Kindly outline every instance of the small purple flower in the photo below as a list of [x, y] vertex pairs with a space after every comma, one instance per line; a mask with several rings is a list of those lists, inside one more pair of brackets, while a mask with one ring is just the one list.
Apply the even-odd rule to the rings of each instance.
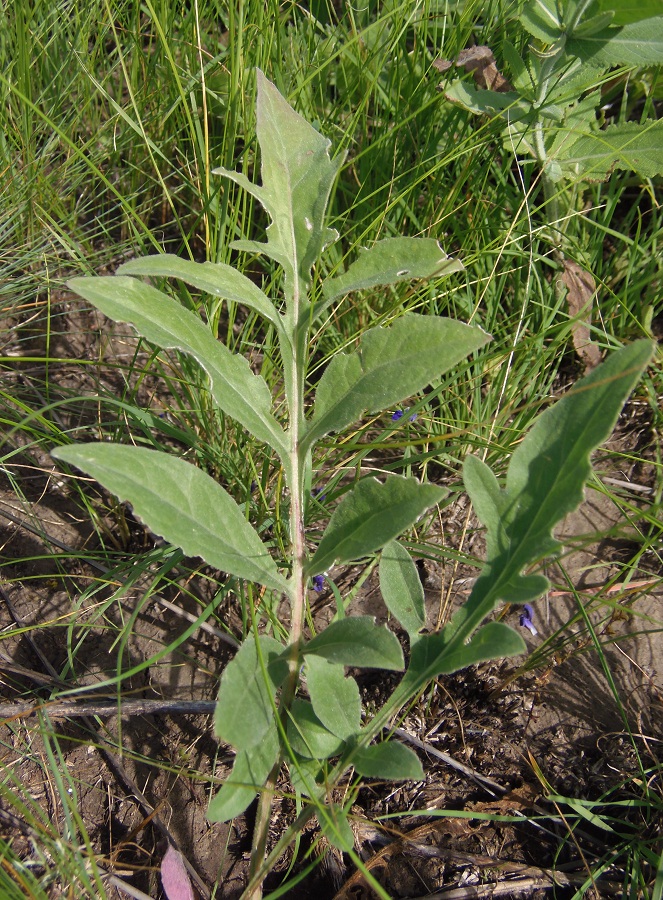
[[[400, 410], [396, 410], [391, 417], [391, 422], [397, 422], [401, 420], [407, 411]], [[409, 421], [413, 422], [417, 419], [417, 414], [415, 413], [409, 416]]]
[[313, 590], [317, 593], [323, 592], [324, 586], [324, 575], [317, 575], [313, 577], [312, 582]]
[[321, 503], [325, 502], [326, 496], [323, 492], [324, 488], [323, 487], [317, 487], [312, 490], [311, 495]]
[[533, 607], [529, 604], [523, 604], [519, 620], [520, 627], [525, 627], [535, 636], [539, 633], [533, 623], [534, 612]]

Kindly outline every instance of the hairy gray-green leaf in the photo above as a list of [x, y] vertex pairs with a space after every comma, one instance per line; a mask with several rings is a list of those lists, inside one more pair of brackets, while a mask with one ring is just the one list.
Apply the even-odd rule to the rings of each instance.
[[407, 631], [410, 638], [418, 633], [425, 625], [425, 612], [424, 593], [418, 571], [408, 551], [397, 542], [393, 540], [383, 548], [379, 568], [379, 579], [381, 592], [386, 605], [389, 610]]
[[298, 698], [293, 701], [287, 726], [287, 736], [292, 749], [304, 758], [325, 759], [339, 754], [343, 746], [344, 741], [328, 730], [316, 715], [312, 704], [307, 701]]
[[253, 246], [277, 261], [285, 270], [287, 292], [293, 292], [297, 275], [304, 283], [309, 280], [311, 267], [317, 260], [324, 246], [337, 238], [336, 232], [324, 226], [324, 215], [333, 183], [343, 160], [342, 155], [330, 161], [329, 154], [330, 141], [321, 135], [304, 119], [295, 112], [270, 81], [258, 69], [257, 120], [257, 137], [261, 152], [262, 187], [258, 187], [236, 172], [220, 169], [213, 170], [235, 181], [257, 198], [273, 220], [267, 229], [268, 242]]
[[354, 847], [354, 833], [348, 821], [345, 810], [341, 806], [330, 804], [324, 808], [324, 812], [318, 812], [318, 818], [322, 833], [331, 844], [345, 853], [350, 853]]
[[441, 317], [407, 314], [387, 328], [377, 327], [364, 333], [360, 349], [349, 354], [338, 353], [325, 370], [316, 390], [314, 414], [303, 440], [308, 447], [329, 432], [337, 431], [354, 422], [365, 412], [378, 412], [407, 398], [421, 390], [435, 378], [448, 370], [488, 342], [492, 338], [479, 328]]
[[625, 65], [630, 66], [640, 66], [657, 65], [663, 62], [663, 15], [658, 15], [635, 22], [631, 22], [619, 28], [609, 26], [596, 33], [579, 37], [571, 36], [566, 45], [567, 52], [593, 65], [605, 67]]
[[358, 559], [379, 549], [416, 522], [423, 513], [446, 496], [446, 491], [434, 485], [419, 483], [414, 477], [406, 478], [394, 475], [387, 477], [383, 484], [373, 477], [363, 479], [348, 492], [333, 513], [315, 554], [305, 570], [308, 577], [328, 570], [335, 562], [343, 563]]
[[352, 763], [358, 774], [371, 778], [377, 778], [390, 781], [407, 780], [421, 781], [425, 777], [420, 760], [412, 750], [396, 740], [390, 740], [357, 750], [352, 754]]
[[278, 572], [276, 565], [253, 528], [230, 495], [208, 475], [193, 465], [171, 455], [150, 449], [115, 444], [91, 443], [58, 448], [51, 452], [54, 457], [75, 466], [96, 479], [121, 500], [130, 502], [136, 515], [156, 534], [182, 549], [189, 556], [200, 556], [211, 565], [223, 571], [282, 592], [287, 589], [286, 581]]
[[307, 687], [314, 711], [322, 723], [334, 734], [341, 738], [348, 739], [357, 733], [361, 726], [361, 700], [358, 685], [353, 678], [345, 676], [343, 666], [313, 654], [306, 656]]
[[207, 816], [211, 822], [223, 822], [231, 820], [246, 810], [266, 780], [277, 759], [279, 751], [278, 732], [274, 729], [263, 736], [263, 740], [251, 749], [237, 753], [231, 773], [215, 796], [209, 803]]
[[547, 580], [542, 576], [522, 574], [524, 568], [557, 550], [558, 544], [552, 533], [555, 526], [582, 501], [584, 485], [591, 471], [590, 455], [611, 433], [624, 402], [636, 384], [653, 353], [652, 341], [640, 340], [614, 353], [590, 374], [581, 380], [558, 402], [543, 413], [512, 455], [505, 485], [502, 489], [486, 465], [472, 456], [465, 460], [464, 479], [473, 504], [487, 531], [487, 563], [475, 584], [469, 599], [455, 614], [441, 636], [452, 651], [458, 648], [500, 600], [522, 602], [533, 599], [546, 588]]
[[319, 760], [303, 757], [293, 751], [292, 756], [288, 761], [288, 768], [292, 785], [295, 792], [322, 800], [325, 794], [323, 764]]
[[437, 277], [460, 271], [465, 267], [459, 261], [451, 259], [444, 253], [436, 240], [429, 238], [395, 237], [380, 240], [369, 249], [361, 251], [357, 260], [350, 265], [344, 274], [328, 279], [323, 283], [322, 288], [326, 303], [330, 303], [335, 299], [348, 293], [380, 285], [390, 285], [398, 282]]
[[631, 122], [609, 126], [603, 130], [583, 135], [566, 147], [562, 144], [557, 155], [566, 172], [592, 180], [605, 180], [614, 168], [634, 171], [647, 179], [663, 174], [663, 119], [641, 123]]
[[207, 262], [199, 263], [183, 259], [171, 254], [158, 254], [129, 261], [118, 268], [117, 274], [177, 278], [196, 288], [214, 296], [249, 306], [274, 324], [280, 327], [280, 318], [273, 304], [260, 288], [236, 269], [226, 264]]
[[282, 656], [285, 649], [278, 641], [266, 635], [262, 635], [255, 639], [249, 635], [235, 656], [225, 668], [221, 677], [218, 699], [214, 714], [214, 728], [217, 736], [238, 750], [248, 750], [262, 740], [267, 731], [276, 727], [274, 713], [276, 692], [287, 676], [288, 664]]
[[467, 644], [461, 643], [452, 649], [444, 632], [424, 635], [413, 646], [406, 679], [416, 685], [423, 684], [442, 674], [448, 674], [458, 670], [484, 661], [517, 655], [526, 652], [526, 645], [521, 636], [509, 626], [500, 622], [489, 622], [478, 630]]
[[74, 278], [67, 283], [69, 287], [94, 305], [112, 320], [130, 324], [147, 340], [164, 349], [176, 349], [191, 355], [206, 372], [209, 377], [212, 396], [220, 409], [237, 420], [255, 436], [273, 448], [283, 457], [287, 454], [284, 432], [271, 413], [272, 398], [268, 386], [262, 377], [253, 374], [246, 359], [233, 353], [215, 339], [211, 331], [196, 314], [182, 307], [176, 299], [134, 278], [124, 276]]
[[400, 671], [404, 665], [402, 650], [396, 636], [384, 626], [377, 626], [373, 617], [365, 616], [353, 616], [334, 622], [318, 635], [302, 647], [302, 653], [307, 657], [314, 654], [337, 664]]

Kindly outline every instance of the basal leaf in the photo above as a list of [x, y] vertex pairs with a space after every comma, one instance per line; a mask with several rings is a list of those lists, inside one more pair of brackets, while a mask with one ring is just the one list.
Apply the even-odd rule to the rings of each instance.
[[387, 477], [383, 484], [373, 477], [361, 480], [345, 496], [333, 513], [314, 556], [306, 568], [306, 576], [310, 577], [328, 570], [336, 562], [343, 563], [358, 559], [379, 549], [417, 521], [422, 514], [447, 494], [443, 489], [430, 484], [421, 484], [415, 479], [393, 475]]
[[379, 571], [380, 590], [387, 607], [412, 638], [425, 626], [425, 614], [424, 593], [418, 571], [408, 551], [395, 540], [384, 546], [381, 556]]
[[182, 307], [176, 299], [134, 278], [125, 276], [74, 278], [67, 283], [70, 288], [91, 303], [112, 320], [130, 324], [147, 340], [164, 349], [176, 349], [191, 355], [206, 372], [210, 379], [210, 391], [219, 408], [239, 422], [255, 436], [273, 448], [283, 457], [287, 452], [283, 430], [271, 413], [272, 398], [267, 385], [262, 377], [253, 374], [246, 359], [232, 352], [215, 339], [211, 331], [196, 314]]
[[327, 303], [348, 293], [380, 285], [387, 285], [399, 282], [443, 276], [463, 269], [463, 265], [459, 261], [451, 259], [443, 252], [438, 242], [433, 239], [402, 237], [395, 237], [381, 240], [368, 249], [361, 251], [358, 259], [350, 265], [345, 273], [325, 281], [322, 288]]
[[223, 822], [231, 820], [245, 811], [265, 782], [278, 757], [279, 749], [278, 732], [274, 729], [264, 735], [263, 740], [249, 750], [237, 753], [231, 773], [209, 804], [207, 816], [211, 822]]
[[490, 340], [490, 336], [479, 328], [441, 317], [407, 314], [387, 328], [377, 327], [369, 330], [363, 336], [360, 349], [348, 354], [338, 353], [325, 370], [316, 390], [314, 414], [303, 440], [308, 447], [329, 432], [338, 431], [357, 420], [365, 412], [377, 412], [396, 404], [421, 390], [434, 379], [451, 368]]
[[262, 635], [255, 639], [249, 635], [235, 656], [225, 668], [221, 677], [218, 699], [214, 714], [214, 728], [217, 736], [238, 750], [248, 750], [262, 740], [267, 731], [276, 727], [274, 713], [276, 692], [287, 676], [288, 664], [282, 655], [285, 649], [278, 641], [266, 635]]
[[420, 760], [412, 750], [396, 740], [390, 740], [355, 751], [352, 756], [352, 763], [356, 771], [365, 777], [391, 781], [406, 780], [420, 781], [425, 777]]
[[324, 226], [324, 217], [331, 189], [343, 159], [342, 155], [330, 161], [329, 154], [330, 141], [321, 135], [304, 119], [295, 112], [270, 81], [258, 69], [257, 122], [257, 137], [261, 152], [262, 187], [253, 186], [244, 176], [220, 168], [214, 171], [232, 179], [252, 193], [266, 209], [272, 220], [267, 230], [268, 243], [256, 245], [264, 253], [277, 261], [285, 270], [287, 291], [294, 291], [296, 276], [308, 283], [311, 268], [318, 258], [324, 246], [337, 238], [336, 232]]
[[459, 609], [441, 635], [446, 644], [453, 644], [451, 651], [459, 648], [500, 599], [521, 603], [533, 599], [545, 589], [548, 580], [538, 575], [523, 576], [523, 569], [556, 550], [559, 545], [552, 535], [554, 527], [581, 502], [585, 483], [591, 471], [590, 455], [611, 433], [624, 402], [636, 384], [653, 353], [652, 341], [640, 340], [614, 353], [590, 374], [578, 382], [563, 398], [541, 415], [514, 453], [508, 468], [506, 486], [502, 489], [485, 464], [470, 456], [465, 460], [464, 477], [472, 502], [487, 531], [487, 562], [465, 605]]
[[615, 26], [620, 26], [659, 15], [661, 14], [661, 0], [598, 0], [598, 6], [602, 11], [613, 12], [612, 24]]
[[625, 65], [632, 66], [640, 66], [657, 65], [663, 62], [663, 15], [659, 15], [626, 24], [619, 28], [609, 26], [591, 35], [579, 37], [571, 36], [566, 45], [567, 52], [595, 66], [608, 67]]
[[292, 749], [302, 757], [322, 760], [339, 754], [343, 746], [343, 740], [329, 731], [322, 723], [316, 715], [312, 705], [307, 701], [300, 699], [295, 699], [292, 705], [287, 726], [287, 736]]
[[54, 457], [72, 465], [95, 478], [121, 500], [131, 503], [135, 514], [156, 534], [182, 549], [189, 556], [200, 556], [211, 565], [230, 574], [256, 582], [278, 591], [286, 591], [286, 583], [259, 537], [228, 493], [208, 475], [193, 465], [171, 455], [153, 450], [116, 444], [92, 443], [62, 447], [52, 451]]
[[355, 839], [353, 831], [348, 821], [346, 812], [343, 808], [334, 804], [325, 807], [324, 813], [320, 812], [318, 814], [321, 832], [332, 845], [345, 853], [350, 853], [354, 848]]
[[501, 92], [476, 88], [460, 80], [456, 80], [446, 87], [444, 93], [447, 100], [462, 107], [468, 111], [478, 115], [487, 115], [492, 117], [503, 113], [506, 109], [510, 110], [510, 120], [520, 120], [529, 113], [529, 106], [523, 108], [517, 104], [521, 96], [515, 92]]
[[319, 720], [337, 737], [347, 739], [355, 735], [361, 727], [361, 700], [358, 685], [353, 678], [345, 676], [343, 665], [335, 664], [320, 656], [311, 653], [306, 659], [306, 677], [309, 694], [313, 708]]
[[557, 156], [566, 171], [576, 176], [594, 180], [605, 180], [614, 168], [634, 171], [647, 179], [663, 174], [663, 120], [640, 123], [632, 122], [608, 126], [602, 130], [581, 136], [566, 148], [563, 143], [560, 147]]
[[207, 262], [199, 263], [183, 259], [171, 254], [158, 254], [132, 260], [120, 266], [116, 274], [177, 278], [196, 288], [214, 296], [249, 306], [274, 324], [280, 327], [280, 318], [273, 304], [258, 286], [236, 269], [226, 264]]
[[334, 663], [350, 666], [376, 668], [399, 671], [403, 669], [404, 664], [402, 650], [396, 636], [384, 626], [377, 626], [373, 617], [367, 616], [353, 616], [334, 622], [301, 649], [306, 658], [313, 654]]

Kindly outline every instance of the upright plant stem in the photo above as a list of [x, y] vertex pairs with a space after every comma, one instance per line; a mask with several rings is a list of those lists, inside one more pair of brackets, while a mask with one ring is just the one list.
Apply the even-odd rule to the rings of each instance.
[[[300, 651], [305, 609], [305, 586], [304, 571], [306, 556], [304, 517], [304, 494], [306, 453], [299, 447], [304, 424], [304, 387], [308, 334], [308, 329], [299, 325], [302, 286], [298, 277], [284, 320], [281, 348], [286, 395], [289, 414], [289, 451], [286, 466], [286, 481], [290, 494], [290, 524], [292, 571], [289, 579], [291, 616], [289, 651], [289, 671], [281, 696], [279, 712], [284, 729], [287, 724], [287, 716], [296, 692], [300, 663]], [[255, 879], [264, 862], [272, 800], [281, 764], [280, 755], [260, 795], [254, 832], [249, 881], [255, 884], [246, 891], [247, 900], [259, 900], [262, 896], [262, 881]]]

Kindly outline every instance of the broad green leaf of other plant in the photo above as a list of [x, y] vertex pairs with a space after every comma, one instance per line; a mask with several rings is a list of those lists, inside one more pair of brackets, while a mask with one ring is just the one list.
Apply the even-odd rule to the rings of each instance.
[[74, 466], [95, 478], [121, 500], [130, 502], [136, 515], [156, 534], [182, 549], [187, 556], [201, 557], [209, 564], [227, 573], [259, 583], [280, 592], [287, 590], [287, 585], [266, 548], [235, 502], [225, 490], [207, 474], [193, 465], [176, 457], [154, 450], [116, 444], [90, 443], [58, 448], [51, 452], [54, 457]]
[[619, 28], [609, 26], [589, 35], [571, 36], [567, 44], [567, 52], [594, 66], [608, 67], [621, 65], [634, 66], [658, 65], [663, 62], [663, 14], [627, 24]]
[[268, 386], [262, 377], [254, 374], [245, 358], [233, 353], [215, 339], [209, 327], [193, 312], [185, 309], [176, 299], [134, 278], [122, 276], [74, 278], [67, 283], [70, 288], [91, 303], [112, 320], [132, 325], [145, 339], [163, 349], [175, 349], [191, 355], [209, 376], [211, 393], [218, 407], [243, 425], [249, 432], [272, 448], [283, 457], [287, 453], [283, 429], [271, 413], [272, 399]]
[[351, 616], [333, 623], [314, 638], [303, 646], [302, 651], [305, 656], [315, 655], [331, 662], [347, 666], [378, 668], [396, 671], [402, 670], [404, 665], [402, 650], [396, 636], [384, 626], [377, 626], [372, 616]]
[[397, 542], [392, 540], [382, 551], [379, 569], [380, 590], [387, 607], [408, 633], [411, 641], [425, 625], [425, 612], [424, 593], [418, 571], [408, 551]]
[[[336, 232], [324, 226], [324, 214], [333, 183], [343, 160], [342, 155], [332, 161], [329, 157], [330, 141], [318, 133], [307, 121], [297, 114], [263, 73], [258, 70], [257, 136], [261, 152], [262, 187], [255, 185], [241, 174], [221, 168], [213, 171], [234, 181], [258, 199], [273, 220], [267, 229], [267, 243], [237, 242], [233, 245], [239, 249], [259, 250], [279, 263], [285, 271], [286, 295], [294, 300], [294, 294], [308, 284], [311, 269], [325, 246], [337, 238]], [[304, 296], [297, 296], [298, 303], [308, 302]]]
[[421, 762], [413, 751], [397, 741], [387, 741], [354, 751], [352, 755], [352, 763], [357, 772], [365, 777], [385, 779], [390, 781], [405, 780], [423, 780], [424, 776]]
[[357, 420], [365, 412], [374, 413], [396, 404], [421, 390], [435, 378], [447, 371], [492, 339], [480, 328], [442, 317], [426, 316], [412, 313], [402, 317], [388, 328], [377, 327], [365, 332], [359, 350], [348, 354], [340, 353], [335, 356], [325, 370], [316, 390], [314, 413], [304, 437], [304, 446], [309, 447], [329, 432], [338, 431]]
[[634, 122], [612, 125], [602, 130], [581, 136], [564, 151], [556, 154], [564, 172], [590, 180], [605, 180], [614, 168], [635, 171], [647, 179], [663, 174], [663, 119], [651, 122], [639, 123]]
[[343, 739], [348, 739], [359, 731], [361, 724], [361, 700], [358, 686], [355, 680], [344, 673], [344, 666], [311, 653], [306, 658], [307, 687], [313, 708], [319, 720], [334, 734]]

